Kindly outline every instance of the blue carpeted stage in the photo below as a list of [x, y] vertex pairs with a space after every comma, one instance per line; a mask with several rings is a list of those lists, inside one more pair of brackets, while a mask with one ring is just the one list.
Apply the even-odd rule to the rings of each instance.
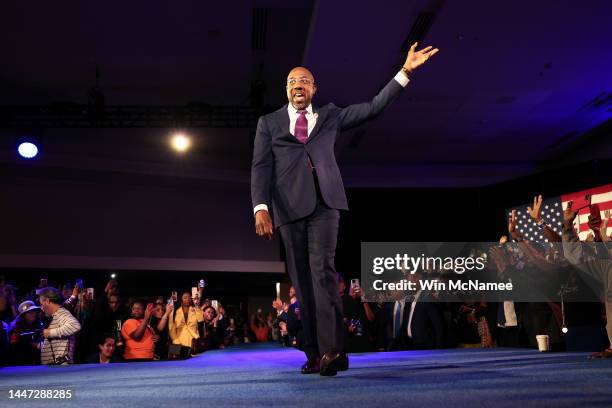
[[[187, 361], [121, 364], [102, 366], [86, 365], [63, 367], [29, 367], [7, 368], [0, 370], [0, 406], [18, 405], [77, 405], [81, 407], [124, 406], [176, 407], [193, 406], [337, 406], [411, 406], [520, 407], [543, 406], [566, 407], [589, 406], [612, 406], [612, 360], [588, 360], [586, 353], [540, 353], [535, 350], [515, 349], [461, 349], [384, 353], [370, 353], [351, 355], [351, 369], [334, 377], [322, 377], [318, 375], [301, 375], [298, 370], [304, 359], [299, 351], [270, 344], [256, 344], [209, 352]], [[9, 401], [8, 389], [71, 389], [74, 395], [72, 401]]]

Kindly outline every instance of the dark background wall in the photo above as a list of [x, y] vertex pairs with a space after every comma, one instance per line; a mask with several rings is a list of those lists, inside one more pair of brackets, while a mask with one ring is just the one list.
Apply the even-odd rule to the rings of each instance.
[[437, 189], [348, 189], [350, 212], [343, 214], [341, 222], [337, 255], [337, 269], [348, 277], [359, 277], [359, 263], [360, 243], [368, 241], [433, 241], [464, 242], [468, 241], [483, 242], [497, 241], [501, 235], [508, 233], [504, 209], [530, 202], [534, 195], [542, 194], [546, 197], [557, 196], [612, 182], [612, 159], [591, 161], [577, 165], [540, 173], [493, 185], [477, 188]]
[[13, 169], [7, 165], [0, 176], [0, 222], [2, 226], [0, 237], [0, 254], [25, 254], [79, 256], [206, 259], [221, 259], [239, 261], [278, 261], [278, 245], [270, 245], [257, 238], [254, 232], [249, 184], [245, 183], [217, 182], [181, 178], [37, 167]]
[[[281, 261], [283, 256], [280, 241], [265, 242], [253, 234], [248, 186], [228, 183], [220, 184], [159, 178], [112, 177], [95, 174], [31, 174], [27, 177], [9, 177], [5, 174], [0, 178], [2, 226], [0, 253], [76, 255], [143, 256], [154, 261], [156, 257], [187, 258], [225, 258], [240, 261]], [[478, 188], [434, 189], [347, 189], [351, 211], [342, 214], [336, 261], [338, 270], [348, 278], [359, 277], [360, 243], [366, 241], [496, 241], [506, 230], [504, 209], [529, 202], [536, 193], [550, 197], [612, 182], [612, 160], [599, 160], [525, 177], [499, 184]], [[275, 281], [289, 282], [285, 273], [224, 272], [209, 270], [115, 270], [128, 294], [167, 293], [170, 287], [187, 290], [201, 277], [209, 279], [211, 296], [243, 299], [247, 296], [274, 296]], [[94, 286], [102, 288], [111, 271], [101, 268], [78, 269], [12, 268], [1, 265], [0, 273], [10, 281], [20, 281], [25, 286], [35, 285], [42, 275], [59, 284], [82, 276]]]

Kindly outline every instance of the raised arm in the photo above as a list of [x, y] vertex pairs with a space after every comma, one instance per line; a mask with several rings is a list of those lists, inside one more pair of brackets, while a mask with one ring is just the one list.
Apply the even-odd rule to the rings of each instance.
[[558, 235], [550, 225], [546, 224], [541, 215], [541, 207], [543, 202], [542, 195], [540, 195], [533, 198], [533, 207], [527, 207], [527, 210], [530, 216], [537, 224], [542, 230], [547, 239], [551, 242], [561, 242], [562, 240], [560, 235]]
[[431, 57], [437, 53], [439, 49], [429, 46], [416, 52], [416, 47], [418, 43], [414, 43], [409, 51], [405, 62], [401, 70], [371, 101], [363, 103], [350, 105], [340, 110], [340, 130], [346, 130], [359, 125], [377, 116], [397, 97], [402, 89], [407, 85], [410, 76], [414, 71], [418, 69]]

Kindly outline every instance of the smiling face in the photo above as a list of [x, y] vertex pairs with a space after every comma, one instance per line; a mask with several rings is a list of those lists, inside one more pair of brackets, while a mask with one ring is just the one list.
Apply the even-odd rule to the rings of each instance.
[[112, 356], [115, 350], [115, 339], [110, 337], [109, 337], [105, 339], [104, 343], [99, 345], [100, 354], [102, 354], [105, 358], [110, 359]]
[[316, 87], [312, 73], [307, 69], [303, 67], [296, 67], [289, 72], [287, 79], [287, 85], [286, 90], [289, 103], [296, 109], [304, 109], [310, 105], [312, 98], [316, 92]]
[[203, 311], [204, 319], [206, 322], [210, 322], [215, 318], [216, 314], [216, 312], [214, 308], [212, 307], [208, 307]]

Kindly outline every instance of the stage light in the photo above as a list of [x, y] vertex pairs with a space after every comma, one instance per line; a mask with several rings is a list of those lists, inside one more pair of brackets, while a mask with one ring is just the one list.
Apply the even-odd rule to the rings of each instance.
[[191, 146], [191, 139], [187, 136], [186, 135], [181, 133], [178, 133], [173, 136], [171, 140], [171, 144], [172, 148], [178, 152], [183, 153], [187, 151]]
[[114, 273], [113, 273], [109, 276], [113, 279], [117, 278], [116, 277], [116, 274]]
[[564, 333], [564, 334], [568, 332], [568, 328], [565, 326], [563, 326], [562, 329], [562, 333]]
[[31, 142], [21, 142], [18, 146], [18, 152], [20, 156], [26, 159], [31, 159], [37, 156], [39, 150], [36, 144], [35, 144]]

